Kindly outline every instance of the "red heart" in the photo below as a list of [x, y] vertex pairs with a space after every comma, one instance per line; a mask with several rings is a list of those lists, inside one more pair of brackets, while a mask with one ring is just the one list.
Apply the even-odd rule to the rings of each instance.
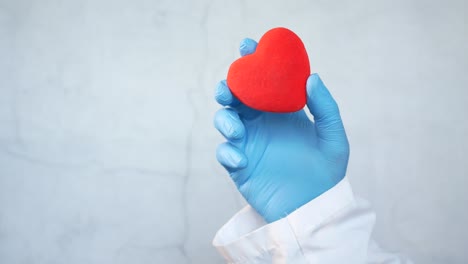
[[293, 112], [302, 109], [306, 103], [306, 83], [307, 79], [310, 74], [310, 68], [308, 56], [304, 45], [298, 36], [293, 32], [285, 28], [274, 28], [265, 33], [260, 40], [255, 52], [251, 55], [247, 55], [233, 62], [230, 67], [227, 78], [227, 83], [231, 91], [241, 102], [250, 107], [258, 110], [270, 112]]

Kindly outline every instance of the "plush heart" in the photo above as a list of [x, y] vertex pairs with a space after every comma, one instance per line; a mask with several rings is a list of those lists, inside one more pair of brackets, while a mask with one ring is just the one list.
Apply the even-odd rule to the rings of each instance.
[[306, 83], [307, 79], [310, 74], [310, 68], [308, 56], [303, 43], [295, 33], [285, 28], [274, 28], [265, 33], [260, 40], [254, 53], [243, 57], [233, 62], [228, 70], [227, 83], [231, 91], [241, 102], [250, 107], [258, 110], [270, 112], [293, 112], [302, 109], [306, 103]]

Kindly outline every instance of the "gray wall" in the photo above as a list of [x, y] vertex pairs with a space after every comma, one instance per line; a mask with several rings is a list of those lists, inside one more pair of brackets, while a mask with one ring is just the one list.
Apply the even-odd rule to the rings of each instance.
[[229, 65], [237, 56], [238, 41], [247, 36], [257, 39], [268, 29], [277, 26], [287, 26], [302, 36], [310, 55], [312, 71], [319, 72], [339, 103], [349, 136], [352, 150], [348, 174], [356, 192], [373, 202], [379, 220], [374, 235], [385, 248], [409, 255], [419, 263], [468, 263], [468, 219], [467, 171], [468, 129], [468, 54], [467, 5], [466, 1], [295, 1], [227, 1], [112, 0], [64, 1], [0, 0], [0, 263], [68, 263], [221, 263], [211, 244], [215, 231], [244, 204], [227, 175], [215, 160], [215, 147], [222, 139], [212, 126], [212, 115], [218, 107], [212, 98], [216, 82], [225, 77]]

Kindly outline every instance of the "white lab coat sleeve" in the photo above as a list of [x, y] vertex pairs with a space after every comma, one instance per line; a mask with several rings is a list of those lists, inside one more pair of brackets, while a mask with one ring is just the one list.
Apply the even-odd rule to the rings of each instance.
[[217, 233], [212, 243], [228, 263], [318, 263], [322, 264], [335, 263], [361, 264], [366, 263], [384, 263], [388, 264], [405, 263], [412, 263], [400, 255], [387, 253], [381, 250], [375, 242], [370, 239], [375, 220], [375, 215], [367, 202], [354, 196], [347, 178], [346, 177], [331, 189], [298, 209], [283, 219], [268, 224], [263, 219], [253, 208], [247, 206], [229, 220]]

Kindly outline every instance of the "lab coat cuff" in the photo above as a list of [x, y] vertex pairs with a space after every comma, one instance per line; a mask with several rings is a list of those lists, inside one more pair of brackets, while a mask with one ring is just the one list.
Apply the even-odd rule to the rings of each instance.
[[329, 221], [334, 216], [354, 202], [354, 197], [347, 177], [346, 177], [332, 188], [296, 210], [286, 217], [268, 224], [252, 207], [247, 206], [231, 218], [217, 233], [213, 241], [213, 244], [229, 263], [236, 263], [255, 262], [256, 259], [270, 259], [274, 254], [277, 259], [277, 257], [282, 255], [290, 257], [296, 255], [297, 263], [300, 263], [301, 247], [298, 237], [307, 234], [310, 230], [320, 228], [320, 226]]

